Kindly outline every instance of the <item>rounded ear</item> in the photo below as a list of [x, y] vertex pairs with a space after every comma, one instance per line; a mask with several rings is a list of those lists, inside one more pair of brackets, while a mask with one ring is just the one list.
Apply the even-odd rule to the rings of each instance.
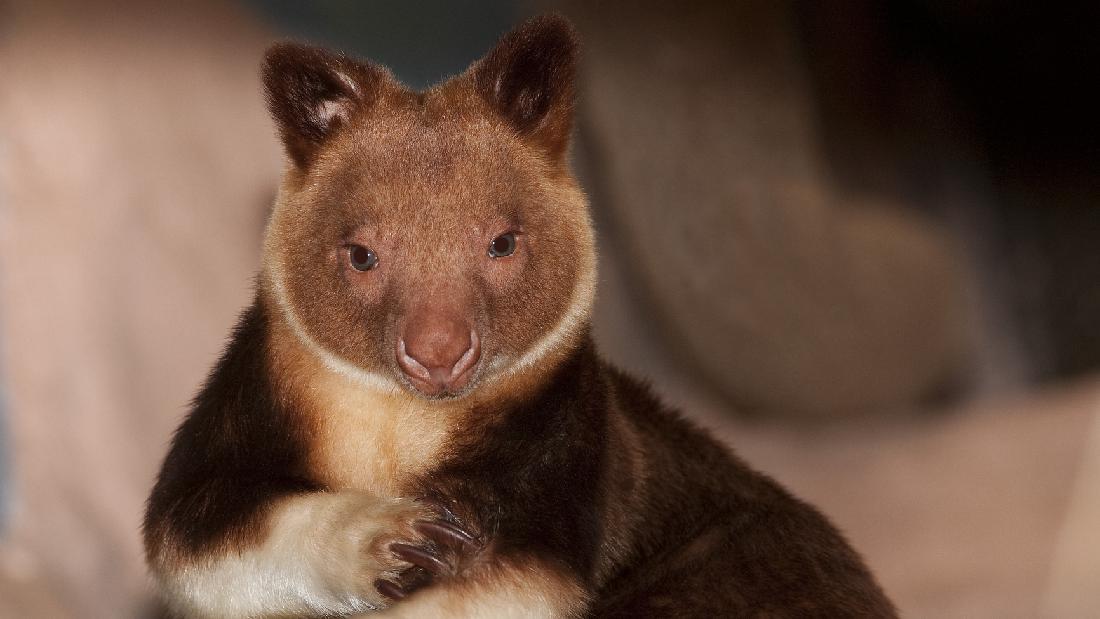
[[342, 126], [346, 125], [354, 113], [373, 105], [382, 86], [390, 79], [386, 69], [353, 60], [319, 48], [291, 43], [281, 43], [270, 48], [265, 56], [262, 73], [268, 107], [275, 121], [289, 158], [301, 169], [307, 168], [322, 145]]
[[552, 14], [531, 18], [503, 37], [491, 51], [471, 68], [475, 86], [481, 96], [521, 134], [543, 148], [554, 163], [560, 163], [567, 150], [572, 130], [577, 57], [579, 52], [578, 38], [572, 24], [560, 15]]

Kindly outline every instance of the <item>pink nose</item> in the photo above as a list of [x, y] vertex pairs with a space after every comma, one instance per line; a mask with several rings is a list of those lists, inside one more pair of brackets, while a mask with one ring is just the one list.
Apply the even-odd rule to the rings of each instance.
[[411, 319], [405, 324], [402, 335], [398, 338], [397, 361], [402, 370], [416, 388], [426, 395], [433, 396], [460, 391], [468, 382], [473, 369], [480, 357], [480, 342], [477, 332], [469, 326], [468, 322], [454, 317], [435, 314], [418, 316]]

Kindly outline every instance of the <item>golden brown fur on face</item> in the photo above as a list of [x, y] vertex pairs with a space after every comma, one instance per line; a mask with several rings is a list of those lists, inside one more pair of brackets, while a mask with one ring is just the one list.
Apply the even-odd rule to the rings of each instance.
[[[318, 146], [295, 159], [293, 142], [288, 143], [292, 158], [267, 235], [263, 285], [270, 289], [293, 329], [330, 363], [381, 388], [416, 388], [398, 365], [399, 344], [410, 316], [436, 321], [450, 315], [469, 324], [480, 338], [480, 359], [460, 395], [492, 378], [508, 374], [556, 347], [567, 347], [590, 304], [595, 257], [586, 201], [569, 172], [556, 133], [569, 128], [550, 108], [534, 130], [516, 124], [491, 93], [478, 88], [486, 70], [494, 68], [489, 57], [463, 75], [421, 94], [408, 91], [382, 69], [341, 59], [326, 61], [351, 94], [316, 104], [333, 125]], [[349, 266], [350, 244], [370, 248], [378, 257], [377, 267], [362, 273]], [[498, 235], [515, 232], [518, 246], [511, 257], [491, 258], [487, 249]], [[295, 49], [283, 47], [271, 54], [292, 53]]]

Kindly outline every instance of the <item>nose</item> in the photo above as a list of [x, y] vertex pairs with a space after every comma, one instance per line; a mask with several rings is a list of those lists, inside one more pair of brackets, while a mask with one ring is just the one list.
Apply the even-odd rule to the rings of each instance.
[[401, 332], [396, 353], [398, 364], [416, 388], [426, 395], [433, 396], [460, 391], [467, 384], [474, 368], [480, 357], [480, 340], [477, 333], [466, 320], [452, 315], [442, 314], [422, 314], [408, 320]]

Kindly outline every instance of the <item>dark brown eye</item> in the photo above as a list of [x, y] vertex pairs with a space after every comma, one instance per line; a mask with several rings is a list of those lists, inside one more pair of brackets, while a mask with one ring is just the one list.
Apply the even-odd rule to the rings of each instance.
[[373, 251], [365, 247], [358, 245], [351, 245], [349, 248], [349, 260], [352, 267], [361, 272], [373, 269], [378, 263], [378, 257]]
[[490, 245], [489, 251], [489, 255], [494, 258], [506, 257], [512, 255], [516, 248], [516, 238], [514, 233], [505, 233], [495, 238]]

